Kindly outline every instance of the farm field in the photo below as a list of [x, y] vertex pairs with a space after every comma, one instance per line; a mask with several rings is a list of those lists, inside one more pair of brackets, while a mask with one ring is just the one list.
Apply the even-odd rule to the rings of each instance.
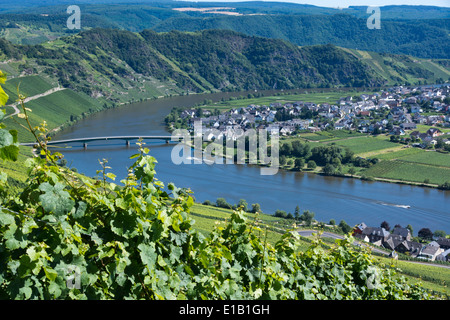
[[433, 184], [442, 184], [450, 180], [450, 168], [446, 168], [427, 165], [419, 163], [414, 163], [397, 160], [384, 160], [386, 161], [381, 161], [370, 168], [362, 172], [364, 175], [376, 178], [381, 178], [405, 181], [418, 182], [420, 183], [426, 181]]
[[385, 264], [399, 269], [399, 276], [405, 276], [409, 284], [413, 284], [419, 281], [422, 283], [423, 287], [429, 290], [440, 292], [445, 294], [449, 297], [450, 293], [449, 283], [450, 275], [450, 269], [412, 262], [399, 260], [394, 262], [389, 258], [378, 256], [375, 259]]
[[17, 88], [19, 88], [20, 93], [28, 97], [40, 94], [45, 92], [53, 88], [53, 86], [40, 76], [33, 75], [31, 76], [18, 77], [7, 80], [4, 86], [5, 92], [9, 95], [9, 99], [7, 104], [15, 103], [18, 98], [17, 92]]
[[[71, 116], [80, 116], [81, 114], [101, 109], [99, 102], [86, 95], [80, 93], [76, 93], [68, 88], [37, 99], [25, 103], [26, 107], [32, 110], [29, 114], [32, 125], [37, 125], [41, 123], [45, 120], [50, 130], [55, 128], [71, 120]], [[25, 142], [33, 140], [31, 134], [25, 131], [12, 119], [8, 119], [4, 122], [11, 128], [19, 131], [19, 139], [21, 142]]]
[[402, 157], [414, 155], [426, 152], [425, 150], [417, 148], [402, 148], [398, 150], [390, 150], [386, 152], [378, 154], [377, 158], [381, 160], [388, 160], [401, 159]]
[[342, 130], [335, 130], [333, 131], [323, 131], [315, 133], [302, 133], [301, 132], [300, 137], [308, 141], [332, 142], [336, 140], [340, 140], [349, 138], [353, 138], [361, 136], [365, 136], [365, 134], [360, 133], [352, 131]]
[[386, 140], [375, 137], [369, 136], [364, 136], [360, 137], [343, 140], [337, 141], [336, 140], [335, 144], [343, 147], [348, 148], [352, 151], [357, 155], [368, 152], [391, 148], [398, 147], [399, 145]]
[[[215, 226], [220, 226], [224, 227], [226, 222], [230, 216], [232, 212], [230, 209], [221, 208], [199, 204], [195, 204], [191, 209], [191, 213], [192, 217], [195, 221], [194, 228], [205, 235], [209, 234]], [[256, 215], [251, 213], [247, 213], [246, 217], [249, 223], [253, 223], [256, 217], [262, 221], [258, 224], [263, 230], [265, 226], [272, 227], [271, 230], [267, 230], [267, 239], [269, 243], [274, 244], [279, 240], [286, 229], [281, 227], [280, 232], [273, 231], [274, 226], [278, 225], [278, 221], [284, 224], [284, 221], [271, 215], [263, 214]], [[265, 237], [265, 233], [259, 236]]]
[[[355, 156], [366, 158], [377, 158], [380, 162], [367, 169], [361, 169], [357, 168], [357, 175], [363, 175], [367, 177], [378, 178], [416, 183], [422, 183], [426, 182], [433, 185], [440, 185], [450, 180], [450, 154], [410, 147], [398, 143], [390, 142], [387, 135], [370, 136], [359, 133], [351, 133], [344, 131], [325, 131], [314, 133], [303, 133], [296, 137], [282, 138], [282, 141], [291, 141], [299, 140], [304, 143], [306, 140], [313, 144], [334, 144], [344, 148], [347, 148], [354, 152]], [[315, 171], [320, 172], [320, 167]], [[348, 172], [345, 168], [343, 172]]]
[[391, 179], [416, 182], [420, 183], [426, 181], [432, 184], [442, 184], [450, 180], [450, 154], [442, 153], [434, 151], [428, 151], [416, 148], [404, 148], [391, 152], [377, 154], [376, 157], [381, 161], [372, 167], [363, 171], [363, 175], [379, 178]]
[[432, 151], [425, 151], [427, 152], [423, 152], [405, 156], [400, 159], [403, 161], [425, 164], [434, 166], [445, 167], [450, 168], [450, 154], [448, 154]]
[[[422, 133], [428, 132], [427, 131], [431, 128], [436, 128], [433, 126], [418, 124], [416, 130]], [[444, 133], [448, 133], [450, 132], [450, 128], [443, 128], [441, 127], [438, 129]]]
[[0, 169], [5, 172], [8, 176], [9, 184], [12, 189], [16, 189], [17, 186], [16, 183], [21, 182], [21, 183], [25, 182], [28, 177], [26, 170], [24, 166], [25, 159], [32, 157], [31, 148], [27, 147], [19, 146], [19, 155], [17, 163], [8, 161], [4, 161], [0, 162]]

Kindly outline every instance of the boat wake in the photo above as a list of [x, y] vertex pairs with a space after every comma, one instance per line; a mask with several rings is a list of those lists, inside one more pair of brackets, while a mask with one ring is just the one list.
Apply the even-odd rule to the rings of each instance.
[[382, 202], [379, 202], [379, 204], [383, 205], [396, 207], [401, 208], [408, 209], [412, 206], [408, 205], [394, 204]]

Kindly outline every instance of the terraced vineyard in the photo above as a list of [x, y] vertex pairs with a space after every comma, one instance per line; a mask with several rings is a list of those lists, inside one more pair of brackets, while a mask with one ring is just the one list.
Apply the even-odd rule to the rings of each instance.
[[423, 164], [441, 167], [450, 168], [450, 155], [448, 154], [441, 153], [432, 151], [424, 151], [426, 152], [422, 152], [411, 155], [405, 156], [399, 159], [403, 160], [401, 161], [410, 162]]
[[450, 180], [450, 168], [437, 167], [418, 163], [407, 162], [400, 160], [388, 160], [386, 161], [382, 161], [363, 172], [366, 176], [405, 181], [422, 182], [427, 181], [433, 184], [442, 184]]
[[398, 147], [398, 144], [394, 143], [374, 137], [368, 136], [361, 137], [343, 140], [335, 142], [337, 145], [348, 148], [356, 154], [356, 155], [373, 151], [376, 151], [389, 148]]
[[420, 182], [418, 183], [427, 182], [433, 184], [442, 184], [450, 180], [450, 154], [442, 153], [434, 151], [428, 151], [416, 148], [402, 148], [392, 152], [380, 153], [375, 156], [381, 160], [379, 163], [364, 171], [364, 175], [373, 177], [398, 180], [407, 181]]
[[55, 87], [41, 76], [33, 75], [28, 76], [20, 77], [13, 78], [7, 81], [4, 86], [5, 92], [9, 95], [9, 99], [7, 104], [15, 103], [18, 98], [17, 93], [17, 89], [19, 87], [20, 93], [28, 97], [36, 95], [41, 94]]

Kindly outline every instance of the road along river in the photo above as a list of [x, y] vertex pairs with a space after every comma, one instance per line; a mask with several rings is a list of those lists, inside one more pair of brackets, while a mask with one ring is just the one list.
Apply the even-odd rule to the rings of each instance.
[[[208, 200], [212, 202], [221, 197], [233, 204], [244, 198], [250, 205], [258, 202], [265, 213], [273, 213], [278, 209], [293, 213], [297, 205], [303, 210], [313, 211], [317, 220], [327, 222], [332, 218], [338, 223], [343, 220], [352, 226], [364, 222], [370, 226], [378, 226], [386, 220], [392, 227], [397, 224], [404, 226], [410, 224], [413, 228], [415, 236], [422, 227], [430, 228], [433, 232], [440, 229], [450, 234], [450, 192], [413, 186], [390, 183], [361, 181], [356, 179], [323, 176], [309, 173], [289, 172], [280, 171], [275, 175], [260, 175], [260, 168], [249, 165], [228, 164], [174, 164], [171, 160], [171, 152], [174, 145], [156, 141], [150, 141], [145, 144], [158, 162], [156, 168], [157, 178], [165, 183], [173, 182], [178, 187], [188, 187], [194, 192], [194, 196], [199, 203]], [[95, 114], [60, 132], [52, 139], [57, 140], [87, 137], [137, 135], [168, 135], [163, 122], [164, 118], [174, 106], [190, 107], [207, 99], [218, 101], [234, 94], [226, 93], [172, 97], [127, 105]], [[121, 179], [126, 176], [126, 169], [133, 161], [128, 159], [138, 148], [133, 144], [128, 147], [121, 141], [99, 141], [90, 143], [86, 151], [81, 144], [72, 144], [70, 149], [57, 149], [64, 154], [69, 166], [73, 166], [86, 175], [95, 176], [100, 167], [98, 161], [106, 157], [114, 173]], [[243, 93], [234, 93], [237, 97]]]

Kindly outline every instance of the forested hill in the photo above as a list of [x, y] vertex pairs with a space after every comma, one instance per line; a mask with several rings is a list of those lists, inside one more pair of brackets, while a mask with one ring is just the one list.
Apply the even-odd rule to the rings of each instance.
[[[85, 92], [92, 96], [111, 96], [112, 88], [119, 83], [122, 88], [121, 94], [127, 94], [127, 88], [138, 85], [144, 76], [147, 80], [155, 79], [160, 82], [171, 83], [177, 88], [184, 91], [198, 92], [224, 90], [269, 89], [284, 89], [304, 87], [361, 86], [372, 86], [424, 82], [446, 81], [450, 75], [445, 61], [424, 61], [406, 56], [384, 55], [344, 49], [331, 45], [323, 45], [299, 47], [286, 41], [245, 35], [231, 31], [219, 30], [211, 30], [193, 33], [177, 32], [159, 33], [149, 30], [138, 33], [114, 29], [93, 29], [41, 45], [15, 45], [5, 40], [0, 39], [0, 60], [19, 60], [26, 64], [20, 67], [28, 72], [39, 69], [43, 73], [56, 77], [62, 86]], [[129, 80], [127, 84], [123, 83], [124, 79]]]
[[355, 49], [398, 54], [406, 54], [424, 58], [450, 58], [448, 47], [450, 41], [449, 30], [450, 19], [393, 21], [381, 19], [381, 29], [367, 29], [367, 14], [365, 18], [357, 18], [348, 14], [336, 14], [334, 15], [311, 15], [307, 16], [289, 15], [271, 15], [203, 17], [176, 17], [165, 20], [153, 28], [156, 31], [169, 31], [173, 30], [190, 31], [196, 31], [210, 29], [225, 29], [240, 32], [249, 35], [284, 39], [298, 45], [314, 45], [331, 43], [338, 46]]

